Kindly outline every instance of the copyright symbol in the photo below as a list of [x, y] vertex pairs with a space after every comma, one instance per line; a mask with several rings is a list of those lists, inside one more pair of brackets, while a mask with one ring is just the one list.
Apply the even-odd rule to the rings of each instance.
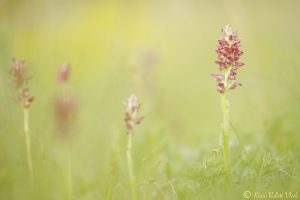
[[251, 192], [249, 191], [244, 191], [243, 193], [243, 197], [248, 199], [249, 198], [251, 197]]

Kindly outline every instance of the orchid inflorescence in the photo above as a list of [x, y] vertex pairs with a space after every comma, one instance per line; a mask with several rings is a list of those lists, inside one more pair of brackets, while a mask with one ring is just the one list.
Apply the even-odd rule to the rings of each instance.
[[28, 71], [28, 67], [26, 66], [25, 65], [25, 61], [23, 60], [18, 60], [14, 58], [12, 59], [11, 68], [11, 78], [13, 87], [15, 88], [18, 93], [17, 96], [17, 101], [21, 103], [24, 109], [25, 108], [29, 108], [31, 105], [34, 99], [34, 97], [30, 96], [29, 92], [28, 83], [31, 78], [27, 75]]
[[124, 103], [125, 107], [125, 112], [124, 121], [126, 125], [128, 133], [132, 132], [135, 126], [141, 123], [144, 118], [145, 117], [139, 116], [138, 117], [138, 112], [140, 108], [141, 105], [138, 100], [136, 96], [134, 95], [130, 95], [127, 101]]
[[226, 25], [222, 30], [222, 38], [218, 40], [218, 43], [216, 51], [218, 58], [218, 60], [214, 62], [219, 66], [220, 74], [211, 74], [212, 78], [213, 76], [217, 82], [217, 91], [221, 93], [225, 92], [229, 89], [234, 89], [238, 86], [242, 85], [236, 81], [237, 71], [240, 67], [244, 65], [244, 63], [239, 61], [239, 58], [243, 55], [243, 51], [240, 50], [241, 42], [238, 37], [237, 33], [232, 28], [230, 25]]

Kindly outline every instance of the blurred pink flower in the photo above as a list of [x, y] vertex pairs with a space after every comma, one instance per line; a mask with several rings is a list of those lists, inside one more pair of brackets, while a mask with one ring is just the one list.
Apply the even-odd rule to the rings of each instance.
[[66, 64], [61, 66], [58, 70], [57, 76], [58, 82], [62, 84], [61, 86], [60, 84], [60, 91], [56, 97], [54, 103], [54, 111], [56, 122], [58, 132], [64, 135], [69, 135], [71, 128], [72, 127], [75, 114], [76, 106], [76, 100], [67, 84], [68, 79], [70, 74], [71, 66], [68, 64]]
[[57, 96], [54, 103], [54, 108], [57, 130], [61, 133], [65, 135], [68, 135], [72, 126], [72, 122], [74, 118], [74, 113], [76, 105], [74, 96], [69, 92], [68, 91], [64, 91], [57, 95]]
[[57, 77], [57, 80], [61, 83], [63, 83], [67, 81], [69, 77], [70, 71], [71, 67], [70, 69], [70, 64], [65, 64], [63, 65], [59, 68], [59, 69]]
[[24, 108], [29, 108], [31, 105], [34, 99], [34, 97], [30, 96], [29, 92], [28, 83], [31, 78], [27, 75], [28, 71], [28, 67], [25, 66], [25, 61], [23, 60], [18, 60], [14, 58], [12, 59], [11, 70], [11, 78], [13, 87], [15, 88], [18, 94], [17, 96], [17, 100], [21, 103]]
[[140, 104], [141, 105], [138, 101], [137, 97], [134, 95], [130, 95], [127, 101], [127, 102], [123, 103], [125, 104], [125, 114], [124, 121], [126, 125], [128, 132], [132, 132], [132, 131], [134, 127], [135, 126], [141, 123], [144, 118], [145, 117], [138, 116], [138, 112], [140, 108]]

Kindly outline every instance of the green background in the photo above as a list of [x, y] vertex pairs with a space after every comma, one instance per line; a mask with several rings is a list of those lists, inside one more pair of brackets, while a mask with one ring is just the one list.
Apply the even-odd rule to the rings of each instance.
[[[72, 173], [75, 199], [104, 199], [110, 186], [113, 192], [112, 199], [130, 199], [129, 187], [125, 153], [127, 137], [123, 118], [125, 101], [130, 94], [136, 94], [142, 103], [140, 114], [146, 117], [142, 124], [137, 128], [133, 143], [133, 153], [135, 172], [139, 177], [139, 199], [218, 199], [224, 195], [222, 177], [206, 175], [211, 172], [197, 167], [214, 157], [213, 148], [223, 149], [219, 146], [221, 114], [220, 97], [216, 90], [216, 84], [209, 74], [217, 72], [215, 49], [223, 26], [229, 23], [236, 29], [242, 42], [243, 55], [240, 59], [246, 64], [238, 72], [238, 80], [243, 86], [230, 92], [229, 99], [231, 106], [231, 136], [230, 143], [234, 169], [241, 179], [235, 178], [233, 195], [241, 200], [243, 190], [258, 191], [299, 191], [299, 168], [300, 70], [299, 54], [300, 50], [299, 1], [261, 0], [200, 1], [190, 0], [143, 1], [139, 0], [118, 1], [0, 0], [0, 199], [67, 199], [67, 180], [66, 155], [68, 141], [72, 141]], [[30, 69], [29, 73], [33, 78], [30, 82], [30, 92], [36, 98], [30, 110], [30, 126], [35, 182], [35, 189], [30, 188], [24, 140], [22, 108], [13, 101], [14, 93], [10, 83], [9, 66], [12, 57], [25, 60]], [[53, 106], [54, 99], [60, 89], [56, 77], [58, 66], [69, 62], [72, 66], [69, 84], [76, 98], [76, 113], [72, 137], [62, 137], [56, 133]], [[212, 173], [221, 166], [217, 160], [212, 160]], [[271, 168], [263, 179], [261, 171], [266, 166]]]

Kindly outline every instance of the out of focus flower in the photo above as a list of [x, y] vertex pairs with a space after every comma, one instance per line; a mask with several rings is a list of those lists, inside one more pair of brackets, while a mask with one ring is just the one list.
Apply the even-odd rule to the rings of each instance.
[[76, 103], [75, 98], [72, 93], [69, 87], [67, 87], [67, 82], [69, 77], [71, 66], [68, 64], [66, 64], [61, 66], [58, 70], [57, 78], [59, 83], [64, 85], [60, 85], [60, 91], [57, 96], [54, 103], [54, 112], [56, 121], [57, 129], [61, 134], [68, 135], [70, 132], [73, 123], [76, 107]]
[[65, 64], [63, 65], [59, 68], [59, 69], [57, 77], [57, 80], [61, 83], [63, 83], [67, 81], [69, 77], [70, 71], [71, 67], [70, 69], [70, 64]]
[[150, 95], [151, 96], [155, 95], [157, 89], [155, 84], [157, 65], [158, 67], [158, 55], [156, 51], [151, 49], [147, 49], [149, 50], [144, 50], [139, 52], [135, 57], [130, 60], [130, 65], [132, 68], [132, 78], [135, 86], [143, 92]]
[[239, 39], [237, 34], [230, 25], [226, 25], [222, 30], [223, 35], [218, 41], [217, 50], [216, 48], [217, 57], [217, 61], [215, 61], [219, 68], [222, 73], [220, 74], [214, 74], [210, 75], [213, 76], [217, 82], [217, 92], [224, 93], [228, 89], [234, 89], [242, 84], [236, 82], [237, 75], [237, 71], [240, 67], [244, 65], [244, 63], [239, 61], [239, 60], [243, 53], [240, 49], [241, 45], [241, 41]]
[[123, 103], [125, 104], [125, 112], [124, 121], [126, 125], [129, 134], [130, 133], [131, 133], [133, 129], [136, 125], [140, 124], [144, 118], [145, 117], [138, 116], [138, 112], [140, 108], [140, 104], [141, 105], [138, 101], [137, 97], [134, 95], [130, 95], [127, 101], [127, 102]]
[[28, 83], [31, 78], [27, 75], [28, 71], [28, 67], [25, 66], [25, 61], [23, 60], [18, 60], [14, 58], [12, 59], [11, 70], [11, 78], [13, 87], [16, 89], [17, 93], [17, 98], [18, 102], [20, 102], [24, 108], [29, 108], [31, 105], [34, 99], [34, 97], [30, 96], [29, 92]]
[[72, 126], [72, 123], [74, 119], [75, 103], [75, 99], [73, 95], [69, 92], [67, 91], [63, 91], [56, 97], [54, 107], [56, 123], [57, 123], [57, 130], [62, 134], [68, 135]]
[[23, 88], [21, 91], [21, 99], [23, 103], [23, 107], [25, 108], [29, 108], [31, 105], [34, 99], [34, 97], [30, 96], [29, 91], [29, 89], [27, 88]]
[[155, 74], [158, 63], [158, 56], [156, 51], [152, 50], [146, 50], [148, 51], [144, 52], [140, 59], [139, 63], [140, 67], [140, 73], [142, 80], [143, 78], [144, 89], [150, 94], [154, 94], [156, 91], [155, 78]]

